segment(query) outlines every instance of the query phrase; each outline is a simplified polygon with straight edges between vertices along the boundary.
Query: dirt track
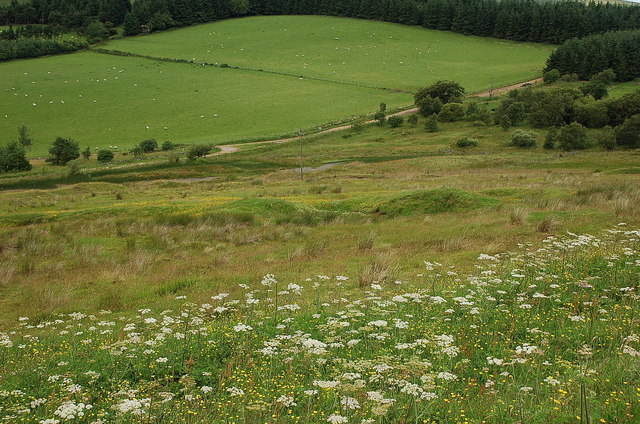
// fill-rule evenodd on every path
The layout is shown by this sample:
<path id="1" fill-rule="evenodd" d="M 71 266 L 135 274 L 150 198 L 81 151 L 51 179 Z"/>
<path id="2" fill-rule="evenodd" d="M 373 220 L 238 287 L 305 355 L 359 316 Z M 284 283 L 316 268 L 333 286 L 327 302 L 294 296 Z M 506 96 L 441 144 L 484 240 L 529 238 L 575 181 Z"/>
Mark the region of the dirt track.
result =
<path id="1" fill-rule="evenodd" d="M 252 146 L 266 144 L 281 144 L 298 139 L 298 137 L 290 137 L 271 140 L 236 144 L 223 145 L 217 146 L 221 150 L 206 156 L 217 156 L 237 152 L 240 146 Z M 538 78 L 536 79 L 508 86 L 496 88 L 475 94 L 469 95 L 469 97 L 492 97 L 519 88 L 524 84 L 535 84 L 541 82 L 543 78 Z M 314 133 L 312 135 L 320 135 L 339 131 L 351 128 L 351 124 L 331 128 Z M 393 116 L 401 116 L 416 113 L 419 108 L 412 108 L 403 111 L 388 115 L 388 117 Z M 365 122 L 365 124 L 376 122 L 373 119 Z"/>

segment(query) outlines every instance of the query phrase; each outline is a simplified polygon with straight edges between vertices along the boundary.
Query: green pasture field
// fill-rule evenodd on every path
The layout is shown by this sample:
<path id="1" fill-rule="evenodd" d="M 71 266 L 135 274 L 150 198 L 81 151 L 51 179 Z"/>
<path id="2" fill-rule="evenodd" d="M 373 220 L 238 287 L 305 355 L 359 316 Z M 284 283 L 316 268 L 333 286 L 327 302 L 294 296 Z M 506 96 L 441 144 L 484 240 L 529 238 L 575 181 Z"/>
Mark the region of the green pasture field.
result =
<path id="1" fill-rule="evenodd" d="M 11 62 L 0 64 L 3 77 L 0 83 L 0 132 L 4 143 L 16 137 L 18 126 L 26 125 L 35 141 L 30 156 L 43 156 L 56 136 L 70 137 L 80 142 L 81 146 L 102 147 L 117 146 L 119 150 L 128 149 L 144 139 L 155 138 L 161 142 L 167 140 L 183 143 L 221 143 L 243 138 L 265 138 L 294 133 L 298 129 L 311 127 L 374 111 L 383 100 L 392 108 L 412 103 L 410 94 L 261 73 L 190 64 L 161 62 L 143 59 L 83 52 L 76 54 Z"/>
<path id="2" fill-rule="evenodd" d="M 265 70 L 371 86 L 413 91 L 440 79 L 457 80 L 471 93 L 538 77 L 552 46 L 520 43 L 503 40 L 475 37 L 396 24 L 344 18 L 313 16 L 272 16 L 234 19 L 108 42 L 104 48 L 158 57 L 167 57 Z"/>

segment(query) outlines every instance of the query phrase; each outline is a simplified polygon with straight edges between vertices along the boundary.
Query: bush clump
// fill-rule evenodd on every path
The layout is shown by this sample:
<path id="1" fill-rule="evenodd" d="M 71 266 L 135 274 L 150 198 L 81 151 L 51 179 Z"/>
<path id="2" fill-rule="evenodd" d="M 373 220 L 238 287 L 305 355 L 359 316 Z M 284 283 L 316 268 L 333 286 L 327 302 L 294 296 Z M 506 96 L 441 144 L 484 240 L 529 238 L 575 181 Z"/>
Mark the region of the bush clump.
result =
<path id="1" fill-rule="evenodd" d="M 112 161 L 114 158 L 114 154 L 111 150 L 105 149 L 101 150 L 97 153 L 97 161 L 101 163 L 106 163 Z"/>
<path id="2" fill-rule="evenodd" d="M 467 137 L 464 137 L 457 140 L 456 145 L 457 147 L 462 148 L 475 147 L 478 145 L 478 141 L 475 139 Z"/>
<path id="3" fill-rule="evenodd" d="M 395 115 L 397 116 L 392 116 L 387 119 L 387 121 L 389 124 L 391 128 L 397 128 L 403 125 L 404 121 L 403 117 L 399 116 Z"/>
<path id="4" fill-rule="evenodd" d="M 522 130 L 515 130 L 512 135 L 511 140 L 511 144 L 516 147 L 526 148 L 535 147 L 537 143 L 535 134 Z"/>

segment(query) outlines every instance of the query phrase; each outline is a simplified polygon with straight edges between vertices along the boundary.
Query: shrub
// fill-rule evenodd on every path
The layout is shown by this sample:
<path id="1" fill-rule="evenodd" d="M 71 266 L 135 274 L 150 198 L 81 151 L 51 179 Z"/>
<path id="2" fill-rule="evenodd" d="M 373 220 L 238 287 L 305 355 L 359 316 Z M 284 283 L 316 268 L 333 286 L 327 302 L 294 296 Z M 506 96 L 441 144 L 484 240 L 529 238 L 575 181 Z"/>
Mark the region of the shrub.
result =
<path id="1" fill-rule="evenodd" d="M 579 77 L 577 73 L 568 73 L 570 74 L 566 74 L 562 75 L 561 80 L 565 82 L 572 82 L 579 81 Z"/>
<path id="2" fill-rule="evenodd" d="M 28 171 L 32 169 L 32 166 L 26 158 L 26 150 L 19 142 L 15 141 L 9 143 L 5 146 L 0 146 L 0 172 L 21 171 Z"/>
<path id="3" fill-rule="evenodd" d="M 80 174 L 81 170 L 79 161 L 76 159 L 69 161 L 66 166 L 67 166 L 68 170 L 68 177 L 71 177 Z"/>
<path id="4" fill-rule="evenodd" d="M 166 141 L 162 144 L 161 149 L 163 151 L 167 151 L 174 150 L 176 147 L 176 145 L 170 141 Z"/>
<path id="5" fill-rule="evenodd" d="M 511 141 L 512 145 L 517 147 L 526 148 L 534 147 L 536 144 L 536 135 L 532 133 L 526 131 L 520 130 L 515 130 L 512 134 Z"/>
<path id="6" fill-rule="evenodd" d="M 463 105 L 459 103 L 448 103 L 444 105 L 438 116 L 440 121 L 447 122 L 452 122 L 460 120 L 464 118 L 465 114 Z"/>
<path id="7" fill-rule="evenodd" d="M 100 150 L 97 154 L 97 161 L 103 163 L 109 162 L 113 160 L 114 158 L 114 153 L 111 151 L 107 149 L 102 149 L 104 150 Z"/>
<path id="8" fill-rule="evenodd" d="M 616 135 L 616 140 L 618 145 L 631 148 L 636 148 L 640 147 L 640 114 L 631 116 L 631 117 L 625 120 L 623 124 L 617 128 Z"/>
<path id="9" fill-rule="evenodd" d="M 404 123 L 404 119 L 400 116 L 395 115 L 397 116 L 392 116 L 387 119 L 388 122 L 391 128 L 396 128 L 400 127 Z"/>
<path id="10" fill-rule="evenodd" d="M 144 154 L 145 153 L 143 149 L 138 145 L 139 146 L 135 146 L 131 151 L 132 154 L 137 158 L 142 157 Z"/>
<path id="11" fill-rule="evenodd" d="M 456 82 L 452 81 L 440 80 L 425 88 L 420 89 L 414 96 L 416 105 L 419 105 L 425 98 L 438 98 L 443 104 L 461 101 L 464 95 L 465 89 L 461 85 Z"/>
<path id="12" fill-rule="evenodd" d="M 458 139 L 456 143 L 456 146 L 460 148 L 475 147 L 478 145 L 478 140 L 467 137 L 463 137 L 463 138 Z"/>
<path id="13" fill-rule="evenodd" d="M 414 127 L 418 124 L 418 121 L 419 119 L 417 114 L 412 114 L 407 118 L 407 122 Z"/>
<path id="14" fill-rule="evenodd" d="M 383 125 L 386 119 L 386 116 L 384 112 L 383 111 L 379 111 L 374 114 L 374 118 L 377 122 L 379 125 Z"/>
<path id="15" fill-rule="evenodd" d="M 544 83 L 552 83 L 557 81 L 561 78 L 561 74 L 559 70 L 557 69 L 553 69 L 543 73 L 543 79 Z"/>
<path id="16" fill-rule="evenodd" d="M 190 149 L 187 156 L 189 160 L 194 160 L 199 157 L 203 157 L 207 155 L 212 149 L 212 146 L 208 145 L 195 145 L 190 148 Z"/>
<path id="17" fill-rule="evenodd" d="M 586 149 L 589 145 L 586 133 L 585 127 L 575 121 L 569 125 L 562 127 L 559 132 L 556 140 L 564 151 L 583 149 Z"/>
<path id="18" fill-rule="evenodd" d="M 424 125 L 426 130 L 431 133 L 436 132 L 439 130 L 438 126 L 438 122 L 437 115 L 435 114 L 431 114 L 426 120 Z"/>
<path id="19" fill-rule="evenodd" d="M 88 145 L 82 152 L 82 154 L 83 158 L 88 160 L 92 155 L 91 149 Z"/>
<path id="20" fill-rule="evenodd" d="M 437 98 L 427 96 L 416 101 L 416 105 L 418 106 L 419 111 L 422 115 L 426 117 L 430 116 L 434 114 L 438 114 L 441 110 L 443 105 L 441 100 Z"/>
<path id="21" fill-rule="evenodd" d="M 606 106 L 603 102 L 589 101 L 591 102 L 577 105 L 575 109 L 575 120 L 581 124 L 588 128 L 601 128 L 608 124 L 609 118 Z"/>
<path id="22" fill-rule="evenodd" d="M 50 157 L 45 160 L 53 165 L 62 166 L 66 165 L 70 161 L 76 159 L 80 156 L 80 151 L 78 142 L 70 139 L 66 139 L 58 136 L 49 150 Z"/>
<path id="23" fill-rule="evenodd" d="M 545 138 L 544 145 L 543 143 L 543 148 L 549 150 L 554 148 L 555 146 L 558 130 L 555 126 L 548 131 L 548 132 Z"/>
<path id="24" fill-rule="evenodd" d="M 601 147 L 606 150 L 614 150 L 616 146 L 616 135 L 613 129 L 607 126 L 607 127 L 603 128 L 602 131 L 595 136 L 595 143 Z"/>
<path id="25" fill-rule="evenodd" d="M 143 152 L 148 153 L 152 152 L 158 149 L 158 144 L 156 140 L 154 139 L 147 139 L 139 143 L 139 147 L 141 148 Z"/>

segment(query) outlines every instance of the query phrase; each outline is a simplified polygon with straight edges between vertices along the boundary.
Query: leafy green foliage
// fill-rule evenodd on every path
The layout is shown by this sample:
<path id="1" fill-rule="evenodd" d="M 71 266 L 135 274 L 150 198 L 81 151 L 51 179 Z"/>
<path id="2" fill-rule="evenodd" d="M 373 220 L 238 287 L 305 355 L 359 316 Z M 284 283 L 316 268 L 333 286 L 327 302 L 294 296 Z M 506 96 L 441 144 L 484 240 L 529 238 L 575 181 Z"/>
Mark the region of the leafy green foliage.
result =
<path id="1" fill-rule="evenodd" d="M 467 137 L 459 138 L 456 142 L 456 146 L 460 148 L 475 147 L 478 145 L 478 141 L 475 139 Z"/>
<path id="2" fill-rule="evenodd" d="M 553 149 L 555 146 L 556 140 L 558 133 L 558 128 L 556 127 L 552 127 L 547 133 L 545 137 L 545 142 L 544 140 L 543 148 L 549 150 Z"/>
<path id="3" fill-rule="evenodd" d="M 426 117 L 430 116 L 434 114 L 438 114 L 441 110 L 443 105 L 441 100 L 439 98 L 435 98 L 430 96 L 425 96 L 415 100 L 418 107 L 419 111 L 422 115 Z"/>
<path id="4" fill-rule="evenodd" d="M 560 71 L 557 69 L 552 69 L 543 73 L 543 81 L 546 83 L 552 83 L 557 81 L 560 79 L 561 75 Z"/>
<path id="5" fill-rule="evenodd" d="M 60 137 L 57 137 L 49 150 L 50 157 L 46 160 L 53 165 L 62 166 L 66 165 L 70 161 L 76 159 L 80 156 L 80 151 L 78 142 L 73 140 Z"/>
<path id="6" fill-rule="evenodd" d="M 441 80 L 434 83 L 427 87 L 420 89 L 414 96 L 416 105 L 420 106 L 427 98 L 437 98 L 444 104 L 454 102 L 461 102 L 464 95 L 465 89 L 460 84 L 454 81 Z"/>
<path id="7" fill-rule="evenodd" d="M 431 114 L 426 120 L 424 126 L 427 131 L 428 132 L 433 133 L 438 131 L 439 129 L 438 122 L 438 118 L 436 114 Z"/>
<path id="8" fill-rule="evenodd" d="M 114 154 L 111 150 L 103 149 L 97 153 L 97 161 L 101 163 L 111 162 L 114 158 Z"/>
<path id="9" fill-rule="evenodd" d="M 28 171 L 32 169 L 30 162 L 26 158 L 26 151 L 23 145 L 16 141 L 14 141 L 0 147 L 0 172 L 23 171 Z"/>
<path id="10" fill-rule="evenodd" d="M 146 153 L 150 153 L 153 152 L 158 149 L 158 144 L 156 140 L 154 139 L 146 139 L 139 143 L 139 146 L 142 151 Z"/>
<path id="11" fill-rule="evenodd" d="M 175 149 L 176 147 L 176 146 L 173 142 L 169 141 L 165 141 L 161 146 L 161 150 L 164 151 L 170 151 Z"/>
<path id="12" fill-rule="evenodd" d="M 561 128 L 556 138 L 556 140 L 561 148 L 566 151 L 585 149 L 590 146 L 589 144 L 585 128 L 580 124 L 576 122 L 572 122 L 572 123 Z"/>
<path id="13" fill-rule="evenodd" d="M 605 102 L 587 101 L 584 103 L 578 103 L 575 107 L 575 121 L 583 125 L 588 128 L 601 128 L 608 124 L 609 118 Z"/>
<path id="14" fill-rule="evenodd" d="M 23 125 L 18 129 L 19 135 L 18 142 L 25 148 L 29 148 L 33 143 L 33 139 L 32 139 L 26 126 L 27 125 Z"/>
<path id="15" fill-rule="evenodd" d="M 388 118 L 387 121 L 391 128 L 397 128 L 403 125 L 405 119 L 401 116 L 396 115 Z"/>
<path id="16" fill-rule="evenodd" d="M 533 133 L 522 130 L 516 130 L 512 133 L 511 140 L 511 144 L 516 147 L 524 148 L 528 148 L 535 147 L 537 142 L 536 141 L 536 137 Z"/>
<path id="17" fill-rule="evenodd" d="M 200 144 L 202 145 L 195 145 L 190 148 L 188 152 L 187 156 L 189 160 L 194 160 L 199 157 L 203 157 L 210 153 L 212 149 L 212 146 L 208 145 Z"/>
<path id="18" fill-rule="evenodd" d="M 616 138 L 617 144 L 624 147 L 633 148 L 640 148 L 640 114 L 637 114 L 626 119 L 622 125 L 617 128 L 616 133 Z"/>
<path id="19" fill-rule="evenodd" d="M 385 112 L 381 111 L 379 111 L 374 114 L 374 120 L 377 121 L 378 125 L 383 125 L 386 120 L 386 117 Z"/>
<path id="20" fill-rule="evenodd" d="M 464 108 L 461 103 L 448 103 L 443 105 L 442 109 L 438 115 L 438 119 L 443 122 L 451 122 L 458 121 L 464 119 L 465 115 Z"/>
<path id="21" fill-rule="evenodd" d="M 598 94 L 602 94 L 602 87 L 614 78 L 620 81 L 630 81 L 640 76 L 640 31 L 636 25 L 633 31 L 612 31 L 569 40 L 553 51 L 547 62 L 546 70 L 557 69 L 564 74 L 576 73 L 580 79 L 588 79 L 601 72 L 609 69 L 610 73 L 602 75 L 600 79 L 593 82 L 588 89 L 594 91 Z M 631 13 L 637 13 L 637 10 L 627 9 Z"/>

